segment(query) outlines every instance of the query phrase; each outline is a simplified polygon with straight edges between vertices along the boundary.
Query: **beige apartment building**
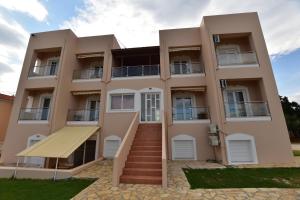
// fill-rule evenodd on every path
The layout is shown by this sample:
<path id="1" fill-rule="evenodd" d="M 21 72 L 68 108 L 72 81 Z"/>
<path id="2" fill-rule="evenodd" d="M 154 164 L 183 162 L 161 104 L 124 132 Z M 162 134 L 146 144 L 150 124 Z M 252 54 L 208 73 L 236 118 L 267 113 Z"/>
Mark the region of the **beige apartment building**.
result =
<path id="1" fill-rule="evenodd" d="M 163 184 L 166 171 L 165 160 L 191 160 L 216 161 L 226 165 L 257 164 L 285 164 L 294 162 L 284 117 L 280 103 L 270 60 L 257 13 L 204 16 L 199 27 L 159 31 L 159 46 L 131 48 L 121 48 L 114 35 L 109 35 L 86 37 L 78 37 L 70 30 L 62 30 L 31 34 L 4 145 L 2 160 L 4 164 L 17 163 L 17 154 L 25 165 L 33 165 L 48 168 L 54 168 L 57 159 L 59 168 L 75 167 L 101 157 L 114 159 L 114 182 Z"/>

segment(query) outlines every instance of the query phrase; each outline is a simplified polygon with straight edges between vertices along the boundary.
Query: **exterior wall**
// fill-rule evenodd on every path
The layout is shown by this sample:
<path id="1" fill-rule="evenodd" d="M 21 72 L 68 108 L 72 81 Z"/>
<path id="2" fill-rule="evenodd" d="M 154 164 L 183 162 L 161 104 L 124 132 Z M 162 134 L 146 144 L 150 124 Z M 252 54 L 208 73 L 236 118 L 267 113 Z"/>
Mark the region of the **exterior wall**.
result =
<path id="1" fill-rule="evenodd" d="M 171 142 L 172 137 L 182 134 L 193 136 L 196 141 L 197 159 L 202 160 L 215 159 L 225 164 L 228 164 L 224 137 L 234 133 L 244 133 L 254 136 L 257 148 L 258 160 L 259 164 L 276 163 L 289 163 L 293 161 L 288 135 L 268 54 L 256 12 L 241 14 L 214 16 L 204 17 L 200 27 L 180 29 L 163 30 L 159 32 L 160 42 L 160 76 L 152 77 L 111 78 L 111 68 L 113 64 L 113 56 L 111 50 L 120 48 L 116 39 L 113 35 L 98 36 L 78 38 L 69 30 L 40 33 L 36 34 L 30 38 L 14 105 L 7 132 L 2 160 L 6 163 L 16 162 L 15 154 L 26 148 L 27 139 L 30 135 L 37 134 L 47 135 L 65 126 L 68 109 L 82 105 L 81 101 L 75 98 L 71 93 L 81 91 L 100 91 L 100 114 L 99 125 L 101 129 L 98 139 L 98 156 L 102 157 L 104 138 L 111 135 L 116 135 L 123 138 L 133 118 L 135 111 L 139 111 L 140 103 L 139 94 L 143 91 L 161 91 L 162 108 L 166 113 L 166 123 L 168 138 L 168 155 L 170 160 L 172 151 Z M 229 85 L 243 85 L 249 88 L 251 100 L 260 100 L 267 101 L 271 112 L 271 121 L 258 121 L 230 122 L 226 121 L 222 90 L 219 83 L 220 78 L 229 80 Z M 205 92 L 196 92 L 197 106 L 208 106 L 210 113 L 210 119 L 205 122 L 192 122 L 188 121 L 182 124 L 174 123 L 172 119 L 172 97 L 175 93 L 172 89 L 178 87 L 205 88 Z M 51 88 L 53 91 L 52 105 L 50 118 L 46 124 L 18 124 L 18 115 L 28 89 L 42 90 Z M 244 50 L 251 50 L 256 51 L 259 67 L 232 68 L 222 69 L 218 68 L 213 37 L 216 33 L 225 37 L 223 42 L 234 42 L 240 44 Z M 200 47 L 201 61 L 205 68 L 205 73 L 176 76 L 170 74 L 170 61 L 172 57 L 182 53 L 170 53 L 169 49 L 175 47 Z M 39 49 L 60 48 L 60 59 L 57 76 L 49 79 L 27 79 L 28 71 Z M 101 80 L 73 81 L 72 76 L 74 69 L 79 69 L 83 62 L 78 59 L 77 54 L 103 53 L 103 76 Z M 130 112 L 109 112 L 108 92 L 121 89 L 127 89 L 133 91 L 137 96 L 136 101 L 138 105 L 136 109 Z M 213 149 L 208 142 L 208 127 L 209 123 L 217 124 L 221 130 L 220 137 L 221 145 Z M 227 33 L 231 36 L 247 35 L 246 39 L 240 37 L 236 39 L 226 38 Z M 191 54 L 194 61 L 197 56 L 190 52 L 185 53 Z"/>
<path id="2" fill-rule="evenodd" d="M 1 109 L 0 116 L 0 143 L 3 143 L 5 136 L 8 125 L 9 120 L 13 103 L 13 100 L 8 100 L 0 99 L 0 111 Z"/>

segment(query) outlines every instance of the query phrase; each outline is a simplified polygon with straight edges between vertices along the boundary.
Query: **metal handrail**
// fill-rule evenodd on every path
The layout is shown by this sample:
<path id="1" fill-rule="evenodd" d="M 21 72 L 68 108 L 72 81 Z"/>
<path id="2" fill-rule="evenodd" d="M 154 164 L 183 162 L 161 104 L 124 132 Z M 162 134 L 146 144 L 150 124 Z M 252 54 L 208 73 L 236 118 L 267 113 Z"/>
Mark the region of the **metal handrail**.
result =
<path id="1" fill-rule="evenodd" d="M 172 110 L 173 110 L 172 114 L 173 116 L 173 120 L 196 120 L 209 119 L 209 111 L 208 107 L 194 107 L 182 108 L 182 109 L 174 107 Z"/>
<path id="2" fill-rule="evenodd" d="M 258 64 L 258 61 L 257 56 L 255 51 L 243 51 L 245 52 L 233 53 L 217 53 L 217 57 L 218 65 L 222 66 L 231 65 L 241 65 L 254 64 Z"/>
<path id="3" fill-rule="evenodd" d="M 32 69 L 31 67 L 28 75 L 29 77 L 46 76 L 53 76 L 57 74 L 57 69 L 58 65 L 54 66 L 48 65 L 42 65 L 40 66 L 33 66 Z"/>
<path id="4" fill-rule="evenodd" d="M 246 102 L 235 102 L 231 103 L 227 102 L 224 102 L 225 108 L 226 117 L 229 118 L 251 117 L 255 117 L 270 116 L 270 112 L 269 110 L 268 103 L 263 101 L 248 101 Z"/>
<path id="5" fill-rule="evenodd" d="M 98 121 L 99 119 L 99 109 L 69 109 L 67 117 L 68 122 L 69 121 Z"/>
<path id="6" fill-rule="evenodd" d="M 158 64 L 154 65 L 146 65 L 130 66 L 112 67 L 112 78 L 122 77 L 126 77 L 143 76 L 150 76 L 159 75 L 160 73 L 160 65 Z"/>
<path id="7" fill-rule="evenodd" d="M 20 111 L 19 116 L 19 120 L 48 120 L 49 115 L 50 111 L 50 108 L 21 108 Z"/>
<path id="8" fill-rule="evenodd" d="M 189 62 L 191 63 L 181 64 L 173 64 L 175 63 L 170 64 L 170 68 L 171 74 L 175 75 L 176 74 L 191 74 L 204 73 L 204 66 L 199 62 Z"/>
<path id="9" fill-rule="evenodd" d="M 76 70 L 73 71 L 73 80 L 78 79 L 91 79 L 102 78 L 103 73 L 103 69 L 104 68 L 100 67 L 98 72 L 96 68 L 92 68 Z"/>

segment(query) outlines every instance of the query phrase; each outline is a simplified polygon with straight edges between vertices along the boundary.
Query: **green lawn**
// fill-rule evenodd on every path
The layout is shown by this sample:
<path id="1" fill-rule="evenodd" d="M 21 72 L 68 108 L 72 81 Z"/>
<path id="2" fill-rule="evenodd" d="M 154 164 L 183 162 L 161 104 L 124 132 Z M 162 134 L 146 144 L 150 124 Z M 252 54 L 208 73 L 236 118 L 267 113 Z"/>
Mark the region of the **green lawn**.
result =
<path id="1" fill-rule="evenodd" d="M 294 156 L 300 156 L 300 150 L 294 150 L 293 152 Z"/>
<path id="2" fill-rule="evenodd" d="M 300 168 L 245 168 L 241 169 L 237 168 L 227 168 L 223 169 L 183 169 L 192 189 L 201 188 L 300 188 Z"/>
<path id="3" fill-rule="evenodd" d="M 18 180 L 4 179 L 0 179 L 0 199 L 11 200 L 22 200 L 26 199 L 35 200 L 35 199 L 42 200 L 52 200 L 69 199 L 94 182 L 94 180 L 90 179 L 74 179 L 54 181 L 52 180 L 40 180 L 22 179 Z"/>

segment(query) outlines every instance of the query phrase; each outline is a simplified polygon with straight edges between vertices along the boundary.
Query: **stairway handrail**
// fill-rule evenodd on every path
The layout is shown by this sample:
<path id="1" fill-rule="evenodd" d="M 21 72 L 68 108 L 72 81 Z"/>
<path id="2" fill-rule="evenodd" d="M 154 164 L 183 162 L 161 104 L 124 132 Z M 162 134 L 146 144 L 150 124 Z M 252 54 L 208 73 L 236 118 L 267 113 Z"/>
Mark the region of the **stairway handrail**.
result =
<path id="1" fill-rule="evenodd" d="M 113 186 L 117 186 L 119 185 L 120 177 L 123 171 L 124 166 L 125 168 L 125 163 L 134 139 L 139 123 L 139 112 L 136 112 L 130 125 L 114 157 L 113 163 L 113 167 L 112 182 Z"/>

